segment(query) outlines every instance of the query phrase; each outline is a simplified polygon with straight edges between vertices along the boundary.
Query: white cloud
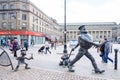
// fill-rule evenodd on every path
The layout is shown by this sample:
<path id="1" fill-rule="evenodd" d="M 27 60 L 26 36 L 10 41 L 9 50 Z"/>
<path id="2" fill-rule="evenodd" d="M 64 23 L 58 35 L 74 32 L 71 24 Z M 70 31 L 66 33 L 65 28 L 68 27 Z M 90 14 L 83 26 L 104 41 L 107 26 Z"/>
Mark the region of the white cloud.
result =
<path id="1" fill-rule="evenodd" d="M 66 22 L 119 22 L 120 20 L 120 0 L 92 0 L 90 3 L 89 0 L 66 0 Z M 59 23 L 64 22 L 64 0 L 31 0 L 31 1 L 36 4 L 35 5 L 39 7 L 40 9 L 41 10 L 50 17 L 52 17 L 56 19 Z"/>

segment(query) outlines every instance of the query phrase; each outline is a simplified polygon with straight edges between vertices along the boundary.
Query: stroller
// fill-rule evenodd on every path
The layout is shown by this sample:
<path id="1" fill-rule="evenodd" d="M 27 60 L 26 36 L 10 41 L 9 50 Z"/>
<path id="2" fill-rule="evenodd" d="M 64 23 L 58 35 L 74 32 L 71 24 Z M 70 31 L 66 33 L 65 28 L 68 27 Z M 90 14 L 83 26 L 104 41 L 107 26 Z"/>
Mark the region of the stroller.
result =
<path id="1" fill-rule="evenodd" d="M 46 46 L 42 46 L 38 51 L 40 54 L 40 52 L 43 53 L 45 51 L 43 51 L 45 47 Z"/>

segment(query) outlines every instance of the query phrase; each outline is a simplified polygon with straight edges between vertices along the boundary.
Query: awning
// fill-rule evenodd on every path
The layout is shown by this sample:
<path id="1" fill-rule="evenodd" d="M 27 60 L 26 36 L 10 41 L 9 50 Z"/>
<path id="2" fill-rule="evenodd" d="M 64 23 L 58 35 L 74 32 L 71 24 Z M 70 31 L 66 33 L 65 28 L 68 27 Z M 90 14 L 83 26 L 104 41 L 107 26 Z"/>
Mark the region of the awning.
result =
<path id="1" fill-rule="evenodd" d="M 36 32 L 30 31 L 20 31 L 16 30 L 12 31 L 8 30 L 1 30 L 0 33 L 0 35 L 25 35 L 38 36 L 43 37 L 44 35 L 44 34 Z"/>

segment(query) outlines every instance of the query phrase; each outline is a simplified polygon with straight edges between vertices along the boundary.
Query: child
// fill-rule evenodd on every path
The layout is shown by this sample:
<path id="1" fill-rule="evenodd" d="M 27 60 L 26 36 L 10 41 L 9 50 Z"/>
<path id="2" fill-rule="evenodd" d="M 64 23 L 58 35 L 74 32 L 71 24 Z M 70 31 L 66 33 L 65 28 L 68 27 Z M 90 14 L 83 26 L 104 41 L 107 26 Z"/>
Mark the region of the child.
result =
<path id="1" fill-rule="evenodd" d="M 25 69 L 29 69 L 31 68 L 27 66 L 29 65 L 25 62 L 25 59 L 29 60 L 33 59 L 32 55 L 31 58 L 29 58 L 25 57 L 26 53 L 26 50 L 21 50 L 21 57 L 19 57 L 17 58 L 18 62 L 18 64 L 15 69 L 15 71 L 17 71 L 20 65 L 21 64 L 25 64 Z"/>

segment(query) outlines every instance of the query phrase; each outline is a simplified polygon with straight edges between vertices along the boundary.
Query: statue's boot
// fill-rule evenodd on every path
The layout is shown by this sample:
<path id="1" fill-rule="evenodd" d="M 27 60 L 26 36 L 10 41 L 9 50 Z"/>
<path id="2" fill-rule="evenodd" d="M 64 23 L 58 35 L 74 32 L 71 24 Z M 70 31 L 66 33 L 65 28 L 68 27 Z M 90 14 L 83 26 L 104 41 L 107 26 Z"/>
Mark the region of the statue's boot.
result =
<path id="1" fill-rule="evenodd" d="M 95 61 L 93 57 L 92 61 L 95 72 L 96 73 L 102 74 L 102 73 L 106 71 L 104 70 L 100 70 L 97 66 L 96 62 Z"/>
<path id="2" fill-rule="evenodd" d="M 27 63 L 25 66 L 25 69 L 30 69 L 30 66 L 29 68 Z"/>
<path id="3" fill-rule="evenodd" d="M 25 69 L 32 69 L 29 67 L 25 67 Z"/>
<path id="4" fill-rule="evenodd" d="M 19 67 L 18 64 L 14 71 L 17 71 Z"/>
<path id="5" fill-rule="evenodd" d="M 76 71 L 71 68 L 74 66 L 70 66 L 68 63 L 68 66 L 67 66 L 69 70 L 69 72 L 74 72 Z"/>
<path id="6" fill-rule="evenodd" d="M 99 73 L 101 74 L 106 71 L 104 70 L 98 70 L 100 69 L 96 70 L 95 69 L 95 73 Z"/>

